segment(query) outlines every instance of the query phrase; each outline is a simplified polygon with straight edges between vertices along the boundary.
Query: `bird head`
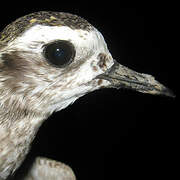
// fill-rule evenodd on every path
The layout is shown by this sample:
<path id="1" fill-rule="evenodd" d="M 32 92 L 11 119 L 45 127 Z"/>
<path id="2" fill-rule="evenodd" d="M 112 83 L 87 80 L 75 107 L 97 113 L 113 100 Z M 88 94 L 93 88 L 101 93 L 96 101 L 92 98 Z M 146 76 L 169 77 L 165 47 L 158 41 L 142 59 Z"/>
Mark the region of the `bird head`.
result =
<path id="1" fill-rule="evenodd" d="M 130 88 L 144 93 L 157 94 L 161 94 L 169 96 L 174 96 L 169 90 L 157 81 L 150 75 L 138 73 L 122 65 L 115 61 L 110 53 L 103 37 L 99 31 L 82 18 L 68 13 L 48 12 L 36 12 L 20 18 L 8 25 L 2 32 L 0 38 L 0 101 L 3 106 L 12 110 L 22 109 L 25 113 L 30 111 L 39 113 L 50 114 L 55 111 L 58 111 L 66 107 L 80 97 L 88 93 L 101 88 Z"/>

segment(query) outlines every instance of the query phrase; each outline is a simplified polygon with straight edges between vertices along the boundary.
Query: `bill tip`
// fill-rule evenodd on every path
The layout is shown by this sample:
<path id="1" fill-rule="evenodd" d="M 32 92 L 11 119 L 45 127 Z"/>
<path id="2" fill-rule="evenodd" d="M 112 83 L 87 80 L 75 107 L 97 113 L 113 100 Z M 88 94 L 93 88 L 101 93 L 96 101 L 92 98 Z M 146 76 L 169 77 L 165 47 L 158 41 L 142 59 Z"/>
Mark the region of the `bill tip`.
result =
<path id="1" fill-rule="evenodd" d="M 174 92 L 168 88 L 164 87 L 161 92 L 161 94 L 172 98 L 175 98 L 176 96 Z"/>

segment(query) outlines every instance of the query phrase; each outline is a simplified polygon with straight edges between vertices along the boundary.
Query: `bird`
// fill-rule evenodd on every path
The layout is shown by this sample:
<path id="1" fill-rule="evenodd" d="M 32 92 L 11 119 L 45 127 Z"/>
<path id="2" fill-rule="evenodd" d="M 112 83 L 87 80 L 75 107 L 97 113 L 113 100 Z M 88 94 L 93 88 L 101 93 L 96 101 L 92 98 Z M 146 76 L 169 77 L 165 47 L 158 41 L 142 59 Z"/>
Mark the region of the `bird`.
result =
<path id="1" fill-rule="evenodd" d="M 139 73 L 124 66 L 119 63 L 112 56 L 102 34 L 96 28 L 83 18 L 69 13 L 49 11 L 39 11 L 23 16 L 6 26 L 0 34 L 0 180 L 5 180 L 12 176 L 22 163 L 30 150 L 31 144 L 35 137 L 39 128 L 46 119 L 54 112 L 60 111 L 70 105 L 79 98 L 93 91 L 104 88 L 114 88 L 119 89 L 123 88 L 132 89 L 144 93 L 174 97 L 172 91 L 167 88 L 156 80 L 153 76 L 143 73 Z M 63 163 L 43 157 L 37 157 L 24 179 L 25 180 L 75 180 L 76 178 L 71 168 Z"/>

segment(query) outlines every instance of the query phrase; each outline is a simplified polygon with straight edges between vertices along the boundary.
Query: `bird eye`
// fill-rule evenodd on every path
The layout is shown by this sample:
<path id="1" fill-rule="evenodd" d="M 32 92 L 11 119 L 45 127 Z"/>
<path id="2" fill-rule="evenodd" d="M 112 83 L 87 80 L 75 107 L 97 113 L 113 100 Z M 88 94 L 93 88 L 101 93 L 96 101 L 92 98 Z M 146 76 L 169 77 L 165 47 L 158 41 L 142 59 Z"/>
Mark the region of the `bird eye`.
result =
<path id="1" fill-rule="evenodd" d="M 70 42 L 61 40 L 63 41 L 57 41 L 49 44 L 45 46 L 44 51 L 44 55 L 46 59 L 47 59 L 49 63 L 58 67 L 63 67 L 71 63 L 75 55 L 75 51 L 74 47 Z"/>

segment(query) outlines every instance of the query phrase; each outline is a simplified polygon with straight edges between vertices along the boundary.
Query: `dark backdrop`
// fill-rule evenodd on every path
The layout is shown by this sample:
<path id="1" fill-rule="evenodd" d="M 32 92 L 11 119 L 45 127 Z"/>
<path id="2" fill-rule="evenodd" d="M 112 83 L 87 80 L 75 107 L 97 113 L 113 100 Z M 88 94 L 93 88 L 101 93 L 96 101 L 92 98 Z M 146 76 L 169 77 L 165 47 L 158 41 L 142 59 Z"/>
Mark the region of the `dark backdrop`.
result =
<path id="1" fill-rule="evenodd" d="M 89 94 L 79 99 L 71 106 L 59 112 L 52 115 L 43 125 L 38 133 L 27 159 L 23 165 L 37 156 L 43 156 L 61 161 L 71 166 L 75 173 L 78 180 L 107 179 L 126 179 L 122 176 L 147 179 L 147 177 L 154 177 L 171 176 L 175 168 L 172 163 L 176 158 L 176 142 L 174 141 L 177 134 L 176 128 L 178 119 L 175 114 L 175 103 L 177 99 L 173 99 L 165 97 L 146 95 L 127 90 L 104 89 Z M 9 23 L 19 17 L 32 12 L 42 10 L 64 11 L 79 15 L 86 19 L 101 31 L 114 58 L 120 63 L 140 72 L 151 74 L 158 80 L 170 88 L 177 94 L 176 82 L 178 72 L 174 71 L 177 59 L 172 58 L 169 47 L 174 46 L 172 42 L 174 25 L 172 21 L 171 7 L 167 4 L 152 4 L 131 3 L 125 6 L 117 3 L 109 2 L 99 3 L 91 1 L 61 3 L 60 1 L 54 4 L 56 8 L 34 8 L 29 7 L 32 2 L 27 2 L 29 8 L 24 8 L 19 5 L 9 10 L 9 6 L 5 7 L 6 11 L 0 12 L 1 18 L 1 22 L 0 26 L 1 30 Z M 19 174 L 23 171 L 20 167 Z"/>

